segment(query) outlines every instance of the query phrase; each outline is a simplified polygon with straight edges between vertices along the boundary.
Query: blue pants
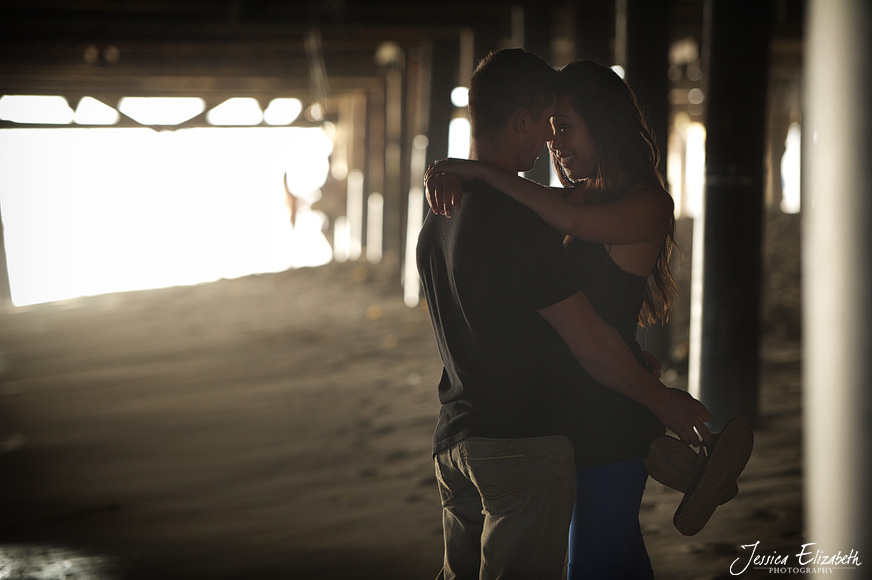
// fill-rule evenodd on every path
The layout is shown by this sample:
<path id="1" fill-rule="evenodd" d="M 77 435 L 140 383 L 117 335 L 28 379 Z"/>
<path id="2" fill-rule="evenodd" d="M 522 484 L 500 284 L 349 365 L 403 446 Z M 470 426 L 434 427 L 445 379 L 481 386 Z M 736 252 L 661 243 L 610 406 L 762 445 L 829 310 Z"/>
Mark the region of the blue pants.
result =
<path id="1" fill-rule="evenodd" d="M 568 575 L 567 580 L 622 580 L 653 579 L 653 573 L 642 535 L 639 518 L 642 497 L 648 475 L 644 467 L 642 457 L 630 461 L 600 466 L 576 466 L 577 496 L 570 529 Z"/>

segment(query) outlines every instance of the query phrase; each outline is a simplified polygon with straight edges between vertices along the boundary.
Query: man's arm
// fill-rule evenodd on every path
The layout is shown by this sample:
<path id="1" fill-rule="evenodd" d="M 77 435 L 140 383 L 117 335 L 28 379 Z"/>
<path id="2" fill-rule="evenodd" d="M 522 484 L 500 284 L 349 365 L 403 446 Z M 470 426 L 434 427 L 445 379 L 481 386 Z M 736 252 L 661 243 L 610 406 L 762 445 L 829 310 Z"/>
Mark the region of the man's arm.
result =
<path id="1" fill-rule="evenodd" d="M 682 390 L 666 387 L 636 360 L 618 332 L 598 315 L 581 291 L 570 297 L 538 312 L 555 328 L 583 368 L 599 383 L 625 395 L 648 408 L 666 427 L 670 429 L 686 444 L 699 445 L 698 432 L 706 442 L 711 442 L 711 434 L 705 423 L 712 418 L 704 405 Z"/>

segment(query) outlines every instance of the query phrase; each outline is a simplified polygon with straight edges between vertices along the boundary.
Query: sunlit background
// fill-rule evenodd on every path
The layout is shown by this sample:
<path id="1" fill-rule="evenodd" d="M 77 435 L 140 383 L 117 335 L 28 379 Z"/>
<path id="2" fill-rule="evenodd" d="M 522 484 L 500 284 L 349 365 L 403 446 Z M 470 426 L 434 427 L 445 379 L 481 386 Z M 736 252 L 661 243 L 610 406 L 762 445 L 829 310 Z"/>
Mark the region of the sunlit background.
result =
<path id="1" fill-rule="evenodd" d="M 319 199 L 330 168 L 331 137 L 323 127 L 216 127 L 171 130 L 144 128 L 33 128 L 0 130 L 0 196 L 13 303 L 22 305 L 111 292 L 189 284 L 328 263 L 333 251 L 324 233 L 325 215 L 309 207 Z M 91 98 L 82 99 L 74 112 L 62 97 L 2 97 L 0 115 L 5 120 L 33 123 L 116 123 L 119 112 Z M 262 112 L 254 99 L 231 99 L 206 114 L 211 125 L 259 124 L 265 118 L 275 124 L 289 124 L 300 113 L 298 101 L 278 99 Z M 169 127 L 203 112 L 201 99 L 122 99 L 118 108 L 139 122 Z M 286 174 L 289 192 L 299 199 L 299 211 L 292 225 L 284 183 Z"/>

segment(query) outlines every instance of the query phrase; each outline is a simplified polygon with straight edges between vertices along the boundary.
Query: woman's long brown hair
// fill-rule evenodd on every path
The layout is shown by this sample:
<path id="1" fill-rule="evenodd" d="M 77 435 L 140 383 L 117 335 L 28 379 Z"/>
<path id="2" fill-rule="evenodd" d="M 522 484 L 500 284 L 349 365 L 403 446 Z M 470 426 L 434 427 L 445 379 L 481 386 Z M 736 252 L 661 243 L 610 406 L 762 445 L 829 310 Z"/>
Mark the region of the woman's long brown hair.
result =
<path id="1" fill-rule="evenodd" d="M 656 142 L 634 93 L 614 71 L 595 62 L 577 60 L 561 69 L 562 93 L 569 96 L 577 112 L 585 121 L 596 145 L 596 174 L 585 182 L 585 203 L 602 203 L 619 199 L 637 185 L 642 184 L 667 190 L 665 180 L 658 168 L 660 156 Z M 666 322 L 677 292 L 677 286 L 670 270 L 671 253 L 677 248 L 674 238 L 675 221 L 672 215 L 655 267 L 650 275 L 639 319 L 640 326 Z M 556 160 L 551 160 L 564 186 L 575 187 L 580 185 L 570 180 Z"/>

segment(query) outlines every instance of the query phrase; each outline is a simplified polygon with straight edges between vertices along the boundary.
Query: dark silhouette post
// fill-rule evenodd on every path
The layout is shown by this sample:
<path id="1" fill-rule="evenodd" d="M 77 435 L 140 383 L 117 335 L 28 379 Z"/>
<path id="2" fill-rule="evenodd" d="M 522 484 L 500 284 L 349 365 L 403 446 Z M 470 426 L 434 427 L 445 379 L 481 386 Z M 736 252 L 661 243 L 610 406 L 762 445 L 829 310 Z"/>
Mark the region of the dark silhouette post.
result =
<path id="1" fill-rule="evenodd" d="M 449 124 L 452 118 L 454 107 L 451 102 L 451 92 L 457 85 L 469 83 L 469 79 L 458 79 L 458 69 L 460 54 L 458 37 L 436 38 L 432 43 L 429 57 L 430 61 L 428 118 L 426 133 L 429 141 L 427 149 L 427 163 L 448 157 Z"/>
<path id="2" fill-rule="evenodd" d="M 854 550 L 863 566 L 852 574 L 867 575 L 872 555 L 872 388 L 872 229 L 872 116 L 868 102 L 872 89 L 872 4 L 865 0 L 810 0 L 807 15 L 805 98 L 805 114 L 802 141 L 803 159 L 804 385 L 806 504 L 808 542 L 818 543 L 811 548 L 847 554 Z"/>
<path id="3" fill-rule="evenodd" d="M 528 0 L 523 10 L 523 47 L 527 50 L 536 54 L 550 62 L 552 57 L 550 48 L 551 32 L 551 10 L 542 9 L 541 3 Z M 533 168 L 524 174 L 529 178 L 543 184 L 548 185 L 550 180 L 550 155 L 546 147 L 542 151 Z"/>
<path id="4" fill-rule="evenodd" d="M 364 162 L 367 192 L 368 195 L 377 194 L 384 196 L 385 186 L 385 95 L 383 86 L 369 90 L 366 97 Z M 384 260 L 384 240 L 387 234 L 383 223 L 381 229 L 381 243 L 380 260 Z M 391 208 L 386 208 L 382 211 L 387 212 Z M 399 256 L 394 256 L 395 261 Z"/>
<path id="5" fill-rule="evenodd" d="M 636 95 L 656 140 L 661 154 L 659 169 L 665 180 L 667 143 L 669 119 L 669 104 L 668 100 L 669 82 L 667 77 L 669 42 L 670 0 L 627 0 L 623 16 L 626 22 L 625 80 Z M 668 326 L 654 325 L 640 330 L 639 337 L 641 345 L 668 366 L 671 361 L 670 335 Z"/>
<path id="6" fill-rule="evenodd" d="M 698 384 L 690 387 L 698 386 L 698 395 L 713 414 L 712 428 L 717 431 L 731 416 L 743 416 L 755 423 L 758 406 L 759 335 L 762 226 L 764 198 L 765 123 L 768 51 L 770 35 L 770 3 L 753 0 L 712 0 L 710 8 L 706 103 L 706 182 L 704 198 L 702 249 L 703 255 L 701 321 L 701 343 L 698 347 Z M 737 31 L 741 31 L 741 40 L 737 40 Z"/>
<path id="7" fill-rule="evenodd" d="M 592 0 L 577 0 L 575 8 L 576 50 L 577 57 L 586 60 L 592 60 L 607 66 L 615 64 L 612 45 L 615 29 L 614 1 Z"/>
<path id="8" fill-rule="evenodd" d="M 404 57 L 392 64 L 385 74 L 385 139 L 384 210 L 384 230 L 383 247 L 385 263 L 400 266 L 403 260 L 404 234 L 403 224 L 406 211 L 406 202 L 402 180 L 403 152 L 402 148 L 404 125 L 405 61 Z"/>

